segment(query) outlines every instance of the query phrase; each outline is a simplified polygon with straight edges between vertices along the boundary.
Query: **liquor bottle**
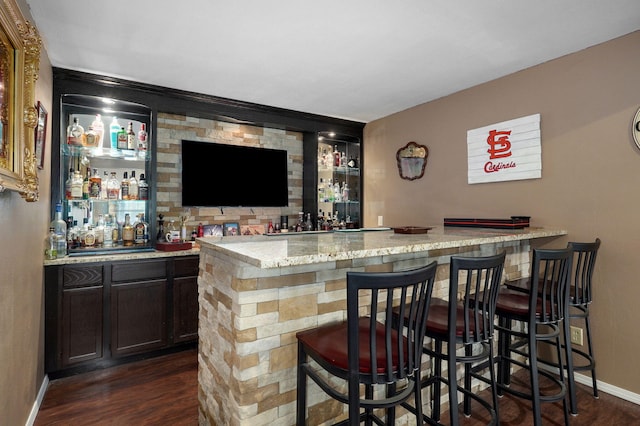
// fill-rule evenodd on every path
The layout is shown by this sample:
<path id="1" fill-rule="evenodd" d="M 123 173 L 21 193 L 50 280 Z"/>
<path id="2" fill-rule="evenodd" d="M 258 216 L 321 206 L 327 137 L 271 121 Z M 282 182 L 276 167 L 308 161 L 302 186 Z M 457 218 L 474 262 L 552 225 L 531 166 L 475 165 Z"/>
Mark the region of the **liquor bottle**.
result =
<path id="1" fill-rule="evenodd" d="M 135 170 L 131 171 L 131 176 L 129 180 L 129 200 L 134 200 L 138 199 L 139 193 L 139 184 L 135 176 Z"/>
<path id="2" fill-rule="evenodd" d="M 337 202 L 342 202 L 342 194 L 340 188 L 339 182 L 336 180 L 334 184 L 333 191 L 334 197 L 334 201 Z"/>
<path id="3" fill-rule="evenodd" d="M 96 246 L 96 233 L 94 227 L 91 225 L 87 224 L 87 229 L 84 235 L 84 247 L 87 248 L 91 248 L 95 246 Z"/>
<path id="4" fill-rule="evenodd" d="M 136 135 L 134 131 L 133 130 L 133 124 L 130 120 L 130 122 L 128 122 L 127 131 L 127 149 L 130 150 L 135 150 L 136 148 Z"/>
<path id="5" fill-rule="evenodd" d="M 117 117 L 114 116 L 112 121 L 110 125 L 110 141 L 111 155 L 117 155 L 118 149 L 118 134 L 121 128 L 117 120 Z"/>
<path id="6" fill-rule="evenodd" d="M 103 243 L 104 247 L 109 247 L 113 246 L 113 225 L 111 216 L 108 214 L 104 216 L 104 239 Z"/>
<path id="7" fill-rule="evenodd" d="M 149 194 L 149 187 L 145 179 L 145 177 L 144 173 L 140 173 L 140 179 L 138 183 L 138 199 L 143 200 L 148 200 Z"/>
<path id="8" fill-rule="evenodd" d="M 100 199 L 108 199 L 107 190 L 107 185 L 109 177 L 107 170 L 103 171 L 103 178 L 101 178 L 101 190 Z"/>
<path id="9" fill-rule="evenodd" d="M 122 230 L 122 240 L 124 246 L 130 246 L 134 245 L 135 237 L 133 225 L 130 222 L 130 217 L 129 213 L 125 213 L 125 221 Z"/>
<path id="10" fill-rule="evenodd" d="M 267 233 L 270 234 L 274 233 L 275 230 L 274 229 L 273 223 L 270 219 L 268 223 Z"/>
<path id="11" fill-rule="evenodd" d="M 137 245 L 145 245 L 148 241 L 148 224 L 144 220 L 144 214 L 141 213 L 137 215 L 137 219 L 133 226 L 134 228 L 134 243 Z"/>
<path id="12" fill-rule="evenodd" d="M 83 218 L 83 224 L 81 228 L 79 228 L 78 235 L 79 243 L 79 247 L 84 248 L 86 244 L 85 243 L 85 238 L 87 233 L 89 229 L 88 218 Z"/>
<path id="13" fill-rule="evenodd" d="M 340 162 L 340 167 L 346 167 L 347 160 L 345 151 L 341 153 Z"/>
<path id="14" fill-rule="evenodd" d="M 124 127 L 121 127 L 117 134 L 117 149 L 120 150 L 128 150 L 127 133 Z"/>
<path id="15" fill-rule="evenodd" d="M 298 215 L 298 220 L 295 227 L 295 232 L 302 232 L 304 229 L 304 212 L 299 212 Z"/>
<path id="16" fill-rule="evenodd" d="M 329 179 L 329 181 L 325 189 L 325 201 L 328 202 L 333 202 L 335 198 L 334 192 L 333 189 L 333 184 L 331 179 Z"/>
<path id="17" fill-rule="evenodd" d="M 104 215 L 100 214 L 95 229 L 94 227 L 95 237 L 95 246 L 100 247 L 104 246 L 105 236 L 105 226 Z"/>
<path id="18" fill-rule="evenodd" d="M 75 248 L 74 233 L 73 223 L 74 221 L 72 216 L 68 216 L 67 221 L 67 237 L 66 235 L 67 241 L 67 249 L 68 251 Z"/>
<path id="19" fill-rule="evenodd" d="M 69 200 L 73 198 L 72 195 L 72 191 L 73 177 L 74 175 L 72 167 L 69 171 L 69 174 L 67 179 L 65 182 L 65 199 Z"/>
<path id="20" fill-rule="evenodd" d="M 97 147 L 99 142 L 98 138 L 100 137 L 98 135 L 93 128 L 93 126 L 89 126 L 87 131 L 83 140 L 83 146 L 93 148 Z"/>
<path id="21" fill-rule="evenodd" d="M 93 174 L 89 180 L 89 197 L 93 199 L 100 199 L 102 194 L 102 178 L 98 174 L 97 169 L 94 168 Z"/>
<path id="22" fill-rule="evenodd" d="M 118 200 L 120 191 L 120 184 L 116 176 L 116 172 L 111 172 L 109 178 L 107 182 L 107 198 L 111 200 Z"/>
<path id="23" fill-rule="evenodd" d="M 204 235 L 204 227 L 202 223 L 201 222 L 198 224 L 197 231 L 197 236 L 199 237 L 203 237 Z"/>
<path id="24" fill-rule="evenodd" d="M 334 149 L 333 156 L 334 158 L 333 165 L 336 167 L 340 166 L 340 153 L 338 150 L 337 145 L 334 145 Z"/>
<path id="25" fill-rule="evenodd" d="M 318 186 L 318 202 L 325 202 L 326 200 L 326 189 L 324 181 L 323 177 L 322 179 L 321 177 Z"/>
<path id="26" fill-rule="evenodd" d="M 72 225 L 68 231 L 68 249 L 76 249 L 81 247 L 80 238 L 80 229 L 78 225 L 78 221 L 73 219 Z"/>
<path id="27" fill-rule="evenodd" d="M 50 224 L 50 227 L 53 227 L 56 235 L 57 243 L 57 257 L 63 257 L 67 255 L 67 224 L 62 218 L 62 204 L 57 202 L 56 207 L 56 212 L 55 217 Z"/>
<path id="28" fill-rule="evenodd" d="M 309 213 L 307 213 L 306 222 L 305 220 L 304 229 L 306 231 L 313 231 L 314 229 L 313 222 L 312 224 L 311 218 L 311 214 Z"/>
<path id="29" fill-rule="evenodd" d="M 180 242 L 186 242 L 187 240 L 187 235 L 186 218 L 182 218 L 181 220 L 180 237 Z"/>
<path id="30" fill-rule="evenodd" d="M 82 199 L 83 193 L 83 181 L 82 176 L 78 170 L 75 170 L 73 176 L 71 190 L 71 199 Z"/>
<path id="31" fill-rule="evenodd" d="M 100 114 L 96 114 L 95 120 L 91 123 L 91 126 L 98 136 L 96 144 L 96 147 L 99 148 L 95 153 L 102 154 L 102 148 L 104 140 L 104 124 L 102 121 Z"/>
<path id="32" fill-rule="evenodd" d="M 138 133 L 138 147 L 137 145 L 138 152 L 138 156 L 141 158 L 145 158 L 148 144 L 147 141 L 148 134 L 146 130 L 146 125 L 145 123 L 141 123 L 141 127 Z"/>
<path id="33" fill-rule="evenodd" d="M 120 195 L 122 200 L 129 200 L 129 183 L 128 174 L 125 170 L 125 172 L 123 172 L 123 178 L 121 182 L 120 183 Z"/>
<path id="34" fill-rule="evenodd" d="M 89 199 L 89 179 L 91 175 L 90 173 L 90 169 L 88 167 L 85 174 L 84 174 L 82 190 L 82 199 L 86 199 L 85 200 Z"/>
<path id="35" fill-rule="evenodd" d="M 45 240 L 45 259 L 49 260 L 53 260 L 57 259 L 57 238 L 54 227 L 50 227 L 48 234 Z"/>
<path id="36" fill-rule="evenodd" d="M 72 124 L 68 126 L 67 131 L 67 144 L 74 146 L 83 146 L 84 130 L 83 126 L 81 126 L 77 117 L 74 117 Z"/>
<path id="37" fill-rule="evenodd" d="M 347 183 L 345 182 L 344 182 L 342 190 L 342 199 L 344 202 L 348 202 L 349 200 L 350 190 Z"/>

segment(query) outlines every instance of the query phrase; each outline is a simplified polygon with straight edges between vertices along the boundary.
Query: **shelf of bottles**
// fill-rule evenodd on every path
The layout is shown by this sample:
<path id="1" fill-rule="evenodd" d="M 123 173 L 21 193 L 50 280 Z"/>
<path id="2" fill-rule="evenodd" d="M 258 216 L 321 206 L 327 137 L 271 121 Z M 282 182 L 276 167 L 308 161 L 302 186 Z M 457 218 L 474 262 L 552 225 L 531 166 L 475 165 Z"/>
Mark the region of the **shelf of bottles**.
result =
<path id="1" fill-rule="evenodd" d="M 63 216 L 67 224 L 67 237 L 68 253 L 80 255 L 96 252 L 107 252 L 151 249 L 152 245 L 149 236 L 149 192 L 148 173 L 150 169 L 149 138 L 150 111 L 142 106 L 125 102 L 82 96 L 63 97 L 60 148 L 63 210 Z"/>
<path id="2" fill-rule="evenodd" d="M 319 137 L 318 148 L 318 216 L 335 223 L 343 223 L 350 228 L 358 228 L 360 220 L 360 144 L 344 140 L 334 134 L 322 132 Z"/>

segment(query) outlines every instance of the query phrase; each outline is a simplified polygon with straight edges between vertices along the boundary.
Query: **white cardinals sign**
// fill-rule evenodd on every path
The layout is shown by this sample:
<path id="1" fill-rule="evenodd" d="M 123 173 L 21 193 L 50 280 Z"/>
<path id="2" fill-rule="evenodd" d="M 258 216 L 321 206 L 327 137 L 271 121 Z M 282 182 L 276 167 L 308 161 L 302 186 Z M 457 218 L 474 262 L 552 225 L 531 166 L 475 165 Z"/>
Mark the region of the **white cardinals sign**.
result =
<path id="1" fill-rule="evenodd" d="M 540 126 L 540 113 L 503 122 L 467 131 L 468 159 L 468 184 L 541 178 L 541 149 Z"/>

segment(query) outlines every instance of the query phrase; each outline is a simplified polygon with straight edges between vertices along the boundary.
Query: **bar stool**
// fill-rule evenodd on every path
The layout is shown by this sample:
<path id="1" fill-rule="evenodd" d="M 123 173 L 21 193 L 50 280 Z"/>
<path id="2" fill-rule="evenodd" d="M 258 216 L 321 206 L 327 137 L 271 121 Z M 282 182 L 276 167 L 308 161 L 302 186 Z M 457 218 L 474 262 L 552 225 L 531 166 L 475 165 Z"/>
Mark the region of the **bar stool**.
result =
<path id="1" fill-rule="evenodd" d="M 594 398 L 598 398 L 598 393 L 595 369 L 596 365 L 593 348 L 589 315 L 589 307 L 593 301 L 592 292 L 592 279 L 595 268 L 595 263 L 601 240 L 597 237 L 594 242 L 569 242 L 568 246 L 573 252 L 572 268 L 569 298 L 569 306 L 568 315 L 569 321 L 565 321 L 564 340 L 563 346 L 569 344 L 568 353 L 578 355 L 581 359 L 580 365 L 576 365 L 573 356 L 569 356 L 563 366 L 567 370 L 568 386 L 570 401 L 570 411 L 572 415 L 578 415 L 574 372 L 579 371 L 591 371 L 592 387 Z M 570 331 L 571 320 L 584 321 L 586 336 L 587 352 L 576 348 L 571 344 Z M 507 287 L 520 290 L 528 291 L 530 279 L 526 278 L 506 283 Z M 560 365 L 556 363 L 546 362 L 556 368 Z"/>
<path id="2" fill-rule="evenodd" d="M 483 257 L 468 257 L 452 256 L 450 262 L 449 294 L 448 299 L 432 298 L 427 319 L 426 336 L 432 339 L 433 349 L 425 346 L 422 351 L 431 356 L 433 364 L 432 374 L 422 381 L 421 387 L 433 387 L 433 408 L 430 416 L 423 416 L 423 423 L 440 425 L 441 385 L 445 384 L 449 387 L 450 425 L 459 425 L 459 420 L 457 392 L 462 392 L 464 396 L 464 413 L 469 417 L 471 413 L 471 399 L 478 401 L 491 416 L 491 424 L 498 424 L 498 408 L 494 365 L 490 361 L 493 357 L 494 312 L 497 294 L 499 290 L 506 253 Z M 492 400 L 490 404 L 471 391 L 472 378 L 481 379 L 480 371 L 489 370 L 489 383 L 492 389 Z M 464 386 L 458 385 L 457 366 L 461 362 L 464 366 Z M 442 373 L 442 361 L 447 362 L 448 372 L 446 378 Z M 457 355 L 458 347 L 464 348 L 464 355 Z M 447 352 L 443 351 L 443 343 L 447 343 Z M 411 411 L 415 412 L 415 408 L 405 405 Z M 397 312 L 398 318 L 403 317 Z"/>
<path id="3" fill-rule="evenodd" d="M 475 400 L 488 411 L 491 417 L 490 424 L 497 425 L 499 420 L 495 368 L 491 361 L 494 357 L 493 335 L 494 331 L 494 313 L 506 255 L 506 252 L 495 255 L 483 257 L 466 257 L 452 256 L 450 266 L 450 280 L 448 301 L 437 298 L 432 299 L 427 320 L 426 335 L 432 339 L 433 349 L 425 347 L 424 352 L 430 355 L 433 360 L 432 376 L 425 380 L 424 385 L 433 385 L 433 407 L 431 418 L 440 424 L 441 383 L 448 385 L 450 425 L 459 425 L 458 398 L 457 392 L 463 393 L 464 416 L 471 417 L 471 399 Z M 472 378 L 485 381 L 491 386 L 492 402 L 490 403 L 471 391 Z M 458 385 L 457 370 L 458 364 L 464 364 L 463 386 Z M 447 377 L 442 374 L 442 361 L 447 363 Z M 484 379 L 480 372 L 489 369 L 489 380 Z M 464 355 L 457 355 L 458 348 L 463 348 Z M 443 343 L 447 343 L 447 350 L 443 352 Z"/>
<path id="4" fill-rule="evenodd" d="M 347 321 L 323 326 L 297 333 L 298 346 L 297 383 L 297 425 L 306 425 L 307 377 L 311 378 L 330 397 L 348 405 L 348 419 L 338 424 L 358 425 L 361 420 L 378 424 L 395 425 L 395 407 L 413 397 L 416 403 L 418 424 L 422 422 L 422 407 L 420 386 L 422 349 L 424 343 L 427 312 L 435 278 L 437 263 L 433 262 L 427 266 L 410 271 L 381 273 L 347 272 Z M 394 306 L 407 319 L 406 330 L 394 318 Z M 386 409 L 386 424 L 374 413 L 374 409 Z M 335 385 L 335 377 L 348 382 L 346 391 Z M 360 386 L 364 384 L 364 397 L 361 397 Z"/>
<path id="5" fill-rule="evenodd" d="M 541 402 L 562 401 L 565 425 L 568 425 L 567 389 L 564 380 L 562 345 L 560 337 L 566 330 L 570 276 L 572 260 L 572 251 L 568 248 L 551 250 L 534 249 L 529 290 L 525 292 L 506 288 L 499 292 L 495 312 L 498 318 L 498 394 L 505 392 L 531 401 L 535 426 L 542 426 Z M 538 367 L 538 345 L 543 341 L 555 347 L 559 368 L 557 377 L 549 371 Z M 515 389 L 510 386 L 511 363 L 529 371 L 530 389 Z M 541 395 L 539 378 L 542 376 L 551 381 L 557 393 Z M 572 355 L 565 350 L 566 360 Z M 520 324 L 520 327 L 513 327 L 514 323 Z M 568 344 L 565 349 L 570 348 Z"/>

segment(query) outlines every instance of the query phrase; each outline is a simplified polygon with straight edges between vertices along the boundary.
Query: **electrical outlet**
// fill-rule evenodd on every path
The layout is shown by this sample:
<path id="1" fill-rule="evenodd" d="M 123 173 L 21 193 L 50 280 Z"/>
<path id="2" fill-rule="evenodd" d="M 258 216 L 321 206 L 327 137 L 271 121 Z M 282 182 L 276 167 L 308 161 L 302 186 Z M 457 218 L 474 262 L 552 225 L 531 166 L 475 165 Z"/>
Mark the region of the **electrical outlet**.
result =
<path id="1" fill-rule="evenodd" d="M 378 217 L 378 226 L 383 226 L 383 216 L 381 215 L 379 216 Z"/>
<path id="2" fill-rule="evenodd" d="M 583 332 L 582 328 L 571 326 L 570 327 L 570 335 L 571 343 L 574 344 L 582 346 L 583 344 Z"/>

